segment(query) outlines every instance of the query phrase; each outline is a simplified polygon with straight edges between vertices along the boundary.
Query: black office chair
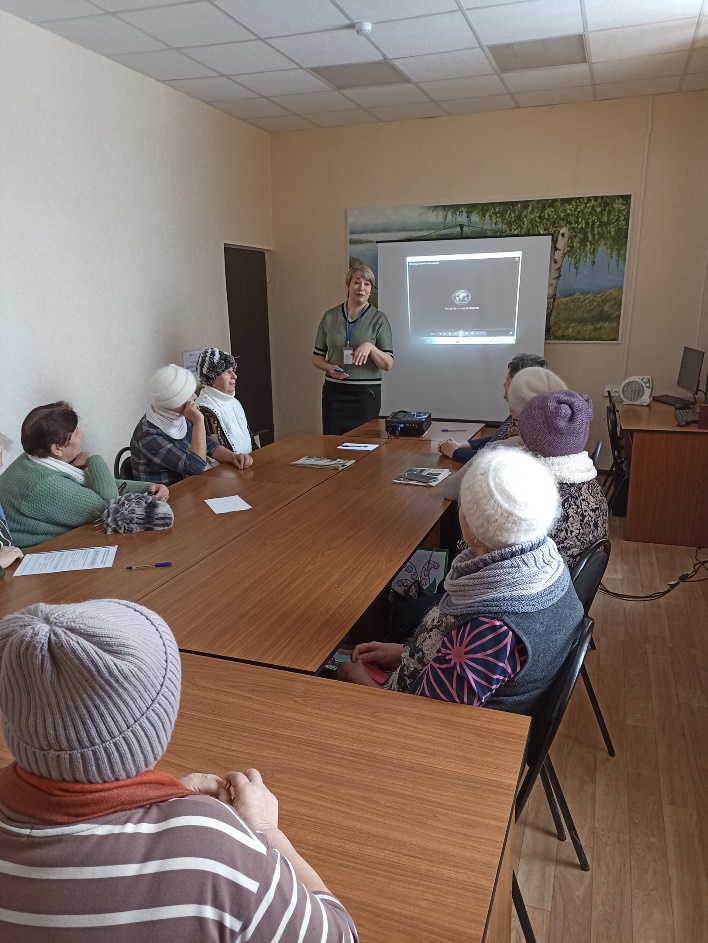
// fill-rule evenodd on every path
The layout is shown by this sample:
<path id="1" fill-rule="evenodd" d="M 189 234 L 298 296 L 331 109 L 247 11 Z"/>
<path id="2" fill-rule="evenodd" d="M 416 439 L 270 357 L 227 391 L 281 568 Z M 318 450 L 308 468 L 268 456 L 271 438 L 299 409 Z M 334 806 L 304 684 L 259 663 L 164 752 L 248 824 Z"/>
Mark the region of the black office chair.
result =
<path id="1" fill-rule="evenodd" d="M 517 792 L 515 804 L 515 821 L 519 821 L 536 781 L 540 776 L 549 804 L 559 840 L 565 840 L 564 822 L 570 836 L 582 870 L 589 871 L 589 865 L 550 757 L 549 752 L 570 700 L 583 664 L 594 626 L 593 620 L 586 615 L 582 620 L 576 640 L 546 697 L 540 709 L 532 719 L 527 754 L 527 771 Z M 515 873 L 512 878 L 512 898 L 526 943 L 537 943 Z"/>
<path id="2" fill-rule="evenodd" d="M 598 440 L 593 450 L 590 454 L 590 458 L 594 465 L 597 466 L 597 462 L 599 458 L 600 450 L 601 452 L 602 441 Z"/>
<path id="3" fill-rule="evenodd" d="M 611 402 L 607 409 L 607 423 L 608 433 L 612 455 L 612 464 L 603 481 L 608 502 L 608 512 L 611 513 L 620 495 L 625 491 L 628 486 L 630 474 L 630 462 L 623 460 L 621 444 L 619 436 L 618 416 L 614 400 L 610 397 Z"/>
<path id="4" fill-rule="evenodd" d="M 130 456 L 130 447 L 123 447 L 117 454 L 114 463 L 114 478 L 119 479 L 132 481 L 134 478 Z M 127 452 L 127 457 L 123 458 L 126 454 Z"/>
<path id="5" fill-rule="evenodd" d="M 590 609 L 609 561 L 611 550 L 611 544 L 608 539 L 598 541 L 586 550 L 571 572 L 572 581 L 577 594 L 584 608 L 585 616 L 589 615 Z M 617 756 L 587 670 L 584 663 L 580 672 L 608 753 L 612 757 Z M 591 637 L 590 647 L 595 648 L 594 642 Z"/>

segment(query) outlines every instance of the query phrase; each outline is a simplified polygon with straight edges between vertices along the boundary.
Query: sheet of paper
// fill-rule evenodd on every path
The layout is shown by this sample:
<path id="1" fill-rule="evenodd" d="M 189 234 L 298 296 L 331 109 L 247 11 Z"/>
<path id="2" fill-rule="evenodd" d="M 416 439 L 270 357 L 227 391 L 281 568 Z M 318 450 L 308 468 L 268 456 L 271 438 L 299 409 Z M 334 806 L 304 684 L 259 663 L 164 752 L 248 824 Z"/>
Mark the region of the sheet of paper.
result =
<path id="1" fill-rule="evenodd" d="M 337 447 L 339 449 L 360 450 L 363 451 L 372 451 L 378 448 L 378 444 L 354 443 L 344 443 Z"/>
<path id="2" fill-rule="evenodd" d="M 252 508 L 243 499 L 236 495 L 234 496 L 210 499 L 205 499 L 205 503 L 216 513 L 219 514 L 246 510 Z"/>
<path id="3" fill-rule="evenodd" d="M 117 545 L 111 546 L 26 554 L 15 571 L 14 576 L 33 575 L 40 574 L 112 567 L 114 562 L 117 549 Z"/>

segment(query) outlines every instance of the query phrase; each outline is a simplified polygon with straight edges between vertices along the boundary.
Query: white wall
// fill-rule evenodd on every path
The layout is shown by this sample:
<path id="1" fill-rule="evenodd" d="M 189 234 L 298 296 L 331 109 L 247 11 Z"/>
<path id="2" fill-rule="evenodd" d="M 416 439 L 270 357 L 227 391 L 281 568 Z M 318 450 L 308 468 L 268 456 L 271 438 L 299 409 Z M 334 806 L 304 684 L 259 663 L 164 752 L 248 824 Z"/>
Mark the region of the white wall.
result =
<path id="1" fill-rule="evenodd" d="M 100 452 L 111 463 L 117 449 L 128 442 L 134 426 L 145 410 L 147 380 L 158 366 L 181 357 L 181 350 L 229 343 L 223 260 L 224 243 L 269 248 L 272 244 L 269 134 L 6 13 L 0 13 L 0 427 L 16 443 L 6 462 L 18 453 L 21 421 L 34 405 L 67 398 L 80 415 L 87 448 Z"/>
<path id="2" fill-rule="evenodd" d="M 309 365 L 315 329 L 323 311 L 343 300 L 347 265 L 346 216 L 347 207 L 494 201 L 610 193 L 632 193 L 633 207 L 621 343 L 547 344 L 546 355 L 554 369 L 575 389 L 592 395 L 596 409 L 590 441 L 604 435 L 606 402 L 602 395 L 603 387 L 633 373 L 653 373 L 662 392 L 673 391 L 683 345 L 697 342 L 708 244 L 708 91 L 515 110 L 426 120 L 273 134 L 273 189 L 275 248 L 271 268 L 271 317 L 277 435 L 319 429 L 322 374 Z"/>

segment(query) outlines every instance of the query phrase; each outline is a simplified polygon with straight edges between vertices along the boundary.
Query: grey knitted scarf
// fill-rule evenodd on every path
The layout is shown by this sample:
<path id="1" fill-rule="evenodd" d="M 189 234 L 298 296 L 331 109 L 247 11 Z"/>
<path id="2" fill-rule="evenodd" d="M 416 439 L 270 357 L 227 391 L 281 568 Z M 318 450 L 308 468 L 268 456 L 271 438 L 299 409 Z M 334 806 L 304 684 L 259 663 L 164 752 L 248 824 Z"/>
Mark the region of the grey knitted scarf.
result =
<path id="1" fill-rule="evenodd" d="M 476 556 L 468 548 L 455 558 L 444 584 L 446 592 L 439 604 L 440 613 L 449 616 L 474 616 L 492 613 L 501 617 L 506 613 L 533 612 L 548 608 L 561 598 L 570 586 L 570 574 L 554 542 L 547 536 L 534 541 L 491 552 L 482 556 Z"/>

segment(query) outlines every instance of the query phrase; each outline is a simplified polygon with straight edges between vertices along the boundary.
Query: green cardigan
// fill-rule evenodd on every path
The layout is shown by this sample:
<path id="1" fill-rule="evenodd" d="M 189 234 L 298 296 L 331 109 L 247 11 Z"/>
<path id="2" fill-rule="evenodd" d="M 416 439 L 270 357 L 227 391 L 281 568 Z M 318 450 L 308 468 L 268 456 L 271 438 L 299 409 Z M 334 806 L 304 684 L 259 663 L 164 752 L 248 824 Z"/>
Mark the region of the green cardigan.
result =
<path id="1" fill-rule="evenodd" d="M 96 521 L 104 511 L 109 501 L 118 496 L 118 486 L 123 483 L 116 480 L 103 459 L 97 455 L 90 456 L 85 467 L 86 479 L 84 486 L 68 475 L 49 469 L 31 460 L 26 454 L 21 454 L 0 476 L 0 504 L 4 510 L 14 544 L 24 550 L 85 524 Z M 149 482 L 126 482 L 128 492 L 146 492 L 150 486 Z"/>

